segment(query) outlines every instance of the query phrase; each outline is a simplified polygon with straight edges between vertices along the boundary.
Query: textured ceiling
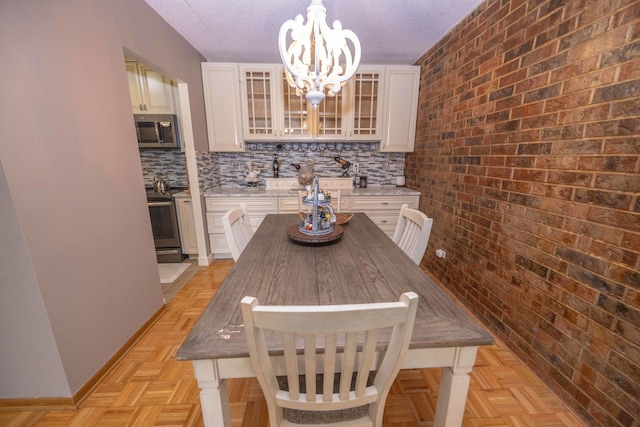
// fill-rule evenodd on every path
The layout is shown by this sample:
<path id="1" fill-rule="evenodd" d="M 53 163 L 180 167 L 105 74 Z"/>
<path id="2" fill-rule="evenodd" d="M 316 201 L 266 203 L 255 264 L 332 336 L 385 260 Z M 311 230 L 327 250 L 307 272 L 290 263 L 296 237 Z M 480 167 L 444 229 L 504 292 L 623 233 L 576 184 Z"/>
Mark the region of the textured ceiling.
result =
<path id="1" fill-rule="evenodd" d="M 154 9 L 210 62 L 267 63 L 280 63 L 280 58 L 277 48 L 277 39 L 280 26 L 287 20 L 301 14 L 305 17 L 310 0 L 144 0 Z M 341 20 L 343 28 L 353 30 L 360 40 L 362 47 L 362 64 L 412 64 L 484 0 L 325 0 L 324 5 L 327 9 L 327 21 L 330 25 L 335 20 Z"/>

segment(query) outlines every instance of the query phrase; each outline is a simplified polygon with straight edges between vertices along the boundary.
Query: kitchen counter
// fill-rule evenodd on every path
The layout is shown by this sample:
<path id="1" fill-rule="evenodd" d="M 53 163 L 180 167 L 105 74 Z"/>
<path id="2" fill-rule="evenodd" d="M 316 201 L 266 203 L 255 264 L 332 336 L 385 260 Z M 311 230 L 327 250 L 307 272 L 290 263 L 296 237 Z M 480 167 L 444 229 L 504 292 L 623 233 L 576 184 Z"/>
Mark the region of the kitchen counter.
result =
<path id="1" fill-rule="evenodd" d="M 268 190 L 264 188 L 230 187 L 216 187 L 207 189 L 203 193 L 203 197 L 245 197 L 298 196 L 298 189 L 278 189 Z M 391 196 L 420 195 L 420 192 L 405 187 L 385 186 L 374 187 L 370 186 L 367 188 L 361 188 L 342 190 L 342 194 L 354 197 L 369 196 Z"/>
<path id="2" fill-rule="evenodd" d="M 182 191 L 180 192 L 174 193 L 172 194 L 174 198 L 186 198 L 190 199 L 191 197 L 191 196 L 190 192 Z"/>

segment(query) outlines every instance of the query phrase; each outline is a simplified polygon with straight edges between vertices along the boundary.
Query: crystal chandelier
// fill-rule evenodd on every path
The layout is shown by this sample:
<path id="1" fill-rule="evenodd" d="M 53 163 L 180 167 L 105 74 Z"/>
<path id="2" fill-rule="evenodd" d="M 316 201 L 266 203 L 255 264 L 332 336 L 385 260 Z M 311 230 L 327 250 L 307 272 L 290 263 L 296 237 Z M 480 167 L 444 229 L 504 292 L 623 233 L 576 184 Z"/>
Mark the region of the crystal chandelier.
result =
<path id="1" fill-rule="evenodd" d="M 288 20 L 281 26 L 279 34 L 279 51 L 285 67 L 285 75 L 290 86 L 295 87 L 298 95 L 306 94 L 306 98 L 315 108 L 325 97 L 325 88 L 328 92 L 329 96 L 333 96 L 340 91 L 341 87 L 353 76 L 360 62 L 361 50 L 359 40 L 353 31 L 342 29 L 342 24 L 336 20 L 331 29 L 326 22 L 326 9 L 323 5 L 322 0 L 311 0 L 311 4 L 307 9 L 307 22 L 303 24 L 303 17 L 299 13 L 294 20 Z M 291 31 L 291 45 L 286 47 L 288 31 Z M 347 40 L 351 41 L 354 49 L 353 56 L 347 44 Z"/>

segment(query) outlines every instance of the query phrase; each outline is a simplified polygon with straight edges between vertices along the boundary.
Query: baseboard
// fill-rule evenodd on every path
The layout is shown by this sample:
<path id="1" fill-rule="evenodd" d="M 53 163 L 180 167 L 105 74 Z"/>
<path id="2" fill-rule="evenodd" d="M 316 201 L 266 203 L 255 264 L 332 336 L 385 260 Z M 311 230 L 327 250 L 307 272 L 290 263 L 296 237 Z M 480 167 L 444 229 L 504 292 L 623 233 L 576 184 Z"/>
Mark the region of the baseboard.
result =
<path id="1" fill-rule="evenodd" d="M 49 397 L 45 398 L 33 398 L 11 399 L 0 399 L 0 411 L 13 410 L 47 410 L 66 411 L 75 410 L 76 406 L 73 401 L 73 397 Z"/>
<path id="2" fill-rule="evenodd" d="M 75 410 L 101 382 L 112 369 L 144 334 L 159 318 L 167 309 L 166 305 L 162 305 L 136 332 L 132 337 L 128 339 L 122 347 L 71 397 L 24 398 L 20 399 L 0 399 L 0 410 L 18 410 L 22 409 L 35 410 Z"/>

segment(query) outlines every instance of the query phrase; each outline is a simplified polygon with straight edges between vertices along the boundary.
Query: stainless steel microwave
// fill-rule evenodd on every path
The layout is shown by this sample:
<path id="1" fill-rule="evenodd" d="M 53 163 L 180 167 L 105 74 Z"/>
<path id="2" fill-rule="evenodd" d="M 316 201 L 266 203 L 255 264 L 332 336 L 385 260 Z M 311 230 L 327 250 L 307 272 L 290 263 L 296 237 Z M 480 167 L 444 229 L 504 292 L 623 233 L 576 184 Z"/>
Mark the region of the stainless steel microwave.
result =
<path id="1" fill-rule="evenodd" d="M 139 148 L 166 149 L 180 149 L 180 134 L 178 128 L 178 120 L 176 115 L 168 114 L 134 114 L 134 118 Z"/>

